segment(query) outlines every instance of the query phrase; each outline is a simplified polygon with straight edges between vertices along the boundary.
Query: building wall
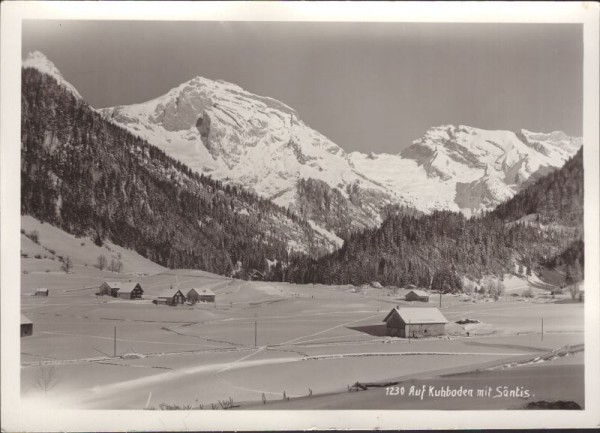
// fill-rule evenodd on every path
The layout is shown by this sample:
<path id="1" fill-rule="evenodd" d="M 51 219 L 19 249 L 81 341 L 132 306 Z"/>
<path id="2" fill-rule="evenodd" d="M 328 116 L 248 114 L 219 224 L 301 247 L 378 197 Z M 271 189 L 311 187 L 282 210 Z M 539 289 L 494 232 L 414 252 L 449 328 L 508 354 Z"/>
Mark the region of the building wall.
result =
<path id="1" fill-rule="evenodd" d="M 386 334 L 389 336 L 395 336 L 405 338 L 419 338 L 443 335 L 445 334 L 445 324 L 442 323 L 438 324 L 405 324 L 396 313 L 393 313 L 386 323 Z"/>
<path id="2" fill-rule="evenodd" d="M 390 336 L 400 336 L 400 330 L 403 325 L 399 317 L 396 313 L 393 313 L 389 318 L 386 323 L 386 334 Z"/>
<path id="3" fill-rule="evenodd" d="M 419 338 L 435 336 L 444 335 L 445 333 L 445 324 L 408 324 L 400 329 L 400 336 L 406 338 Z"/>
<path id="4" fill-rule="evenodd" d="M 420 296 L 416 294 L 412 293 L 410 293 L 405 296 L 405 300 L 410 301 L 416 301 L 425 302 L 429 302 L 429 297 Z"/>
<path id="5" fill-rule="evenodd" d="M 182 294 L 178 293 L 169 298 L 166 303 L 169 305 L 173 305 L 184 304 L 185 302 L 185 298 Z"/>
<path id="6" fill-rule="evenodd" d="M 177 293 L 177 294 L 173 296 L 173 302 L 175 305 L 178 304 L 183 304 L 185 301 L 185 297 L 181 294 Z"/>
<path id="7" fill-rule="evenodd" d="M 131 298 L 134 299 L 141 299 L 143 294 L 143 289 L 142 291 L 141 287 L 137 287 L 132 291 Z"/>
<path id="8" fill-rule="evenodd" d="M 100 287 L 98 293 L 100 295 L 110 295 L 112 294 L 110 286 L 109 286 L 105 283 L 103 283 Z"/>
<path id="9" fill-rule="evenodd" d="M 20 335 L 21 337 L 30 336 L 33 334 L 33 324 L 21 324 L 21 328 Z"/>
<path id="10" fill-rule="evenodd" d="M 191 291 L 187 294 L 186 299 L 186 300 L 193 303 L 198 302 L 200 298 L 199 294 L 195 291 Z"/>
<path id="11" fill-rule="evenodd" d="M 199 297 L 199 301 L 204 302 L 215 302 L 215 296 L 213 295 L 200 295 Z"/>

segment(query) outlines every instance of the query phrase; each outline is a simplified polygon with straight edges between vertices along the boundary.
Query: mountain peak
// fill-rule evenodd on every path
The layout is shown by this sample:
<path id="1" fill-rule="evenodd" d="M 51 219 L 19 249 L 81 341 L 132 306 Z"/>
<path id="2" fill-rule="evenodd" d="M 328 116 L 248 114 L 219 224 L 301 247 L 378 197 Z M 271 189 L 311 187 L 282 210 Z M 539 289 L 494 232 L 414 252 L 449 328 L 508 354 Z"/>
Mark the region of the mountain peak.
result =
<path id="1" fill-rule="evenodd" d="M 28 54 L 22 64 L 22 68 L 34 68 L 45 74 L 53 77 L 63 86 L 69 90 L 73 95 L 80 99 L 83 99 L 75 87 L 65 80 L 58 68 L 44 54 L 39 51 L 33 51 Z"/>

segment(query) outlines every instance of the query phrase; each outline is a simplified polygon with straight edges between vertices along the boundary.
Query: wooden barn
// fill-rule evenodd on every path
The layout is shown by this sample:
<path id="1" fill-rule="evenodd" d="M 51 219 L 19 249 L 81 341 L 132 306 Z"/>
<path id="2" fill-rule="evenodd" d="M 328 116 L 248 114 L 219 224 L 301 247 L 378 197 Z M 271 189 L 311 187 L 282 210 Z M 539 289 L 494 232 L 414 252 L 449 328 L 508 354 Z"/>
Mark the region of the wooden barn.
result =
<path id="1" fill-rule="evenodd" d="M 48 296 L 49 294 L 49 290 L 46 288 L 38 288 L 35 293 L 35 296 Z"/>
<path id="2" fill-rule="evenodd" d="M 98 294 L 101 295 L 106 295 L 116 297 L 119 289 L 121 288 L 121 282 L 105 282 L 100 286 Z"/>
<path id="3" fill-rule="evenodd" d="M 185 304 L 186 299 L 182 292 L 179 290 L 167 289 L 169 290 L 165 290 L 158 295 L 156 301 L 157 304 L 164 304 L 174 306 L 180 304 Z"/>
<path id="4" fill-rule="evenodd" d="M 445 335 L 445 325 L 448 321 L 437 308 L 393 308 L 383 321 L 386 322 L 386 334 L 392 336 L 397 336 L 405 338 L 418 338 L 442 335 Z"/>
<path id="5" fill-rule="evenodd" d="M 143 294 L 143 290 L 140 284 L 136 282 L 124 282 L 126 283 L 121 283 L 121 287 L 117 290 L 116 297 L 123 299 L 141 299 Z"/>
<path id="6" fill-rule="evenodd" d="M 22 337 L 31 336 L 33 333 L 33 322 L 25 316 L 26 315 L 21 314 L 21 325 L 20 336 Z"/>
<path id="7" fill-rule="evenodd" d="M 429 293 L 426 292 L 421 290 L 413 289 L 408 292 L 405 296 L 405 301 L 409 301 L 429 302 Z"/>
<path id="8" fill-rule="evenodd" d="M 205 289 L 195 288 L 191 288 L 188 292 L 186 296 L 187 301 L 192 303 L 203 302 L 215 302 L 215 294 L 212 290 L 204 288 Z"/>

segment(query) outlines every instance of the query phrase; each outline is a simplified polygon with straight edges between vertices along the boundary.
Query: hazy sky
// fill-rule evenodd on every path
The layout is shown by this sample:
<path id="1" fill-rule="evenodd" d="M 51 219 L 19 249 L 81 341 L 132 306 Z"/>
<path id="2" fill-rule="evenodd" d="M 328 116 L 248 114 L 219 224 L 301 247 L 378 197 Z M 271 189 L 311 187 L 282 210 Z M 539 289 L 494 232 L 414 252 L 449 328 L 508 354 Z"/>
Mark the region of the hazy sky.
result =
<path id="1" fill-rule="evenodd" d="M 488 129 L 527 129 L 538 132 L 562 130 L 571 135 L 582 135 L 583 61 L 582 26 L 577 24 L 457 24 L 202 22 L 84 21 L 48 21 L 23 22 L 23 56 L 34 49 L 43 52 L 92 106 L 99 108 L 147 101 L 198 75 L 234 82 L 250 92 L 276 98 L 296 109 L 304 121 L 348 151 L 354 150 L 397 153 L 433 126 L 444 124 L 462 124 Z"/>

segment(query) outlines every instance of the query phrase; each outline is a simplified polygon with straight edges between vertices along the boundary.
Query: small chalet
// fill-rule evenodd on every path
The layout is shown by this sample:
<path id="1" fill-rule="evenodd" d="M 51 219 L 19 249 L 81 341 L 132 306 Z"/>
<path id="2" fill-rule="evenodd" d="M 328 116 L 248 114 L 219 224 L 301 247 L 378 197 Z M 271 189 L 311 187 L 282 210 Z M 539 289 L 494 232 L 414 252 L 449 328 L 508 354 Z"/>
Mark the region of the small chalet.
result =
<path id="1" fill-rule="evenodd" d="M 408 292 L 405 296 L 405 301 L 409 301 L 429 302 L 429 293 L 426 292 L 421 290 L 413 289 Z"/>
<path id="2" fill-rule="evenodd" d="M 442 335 L 445 335 L 445 325 L 448 321 L 437 308 L 393 308 L 383 321 L 386 322 L 386 334 L 392 336 L 397 336 L 405 338 L 418 338 Z"/>
<path id="3" fill-rule="evenodd" d="M 156 301 L 157 304 L 162 304 L 174 306 L 180 304 L 185 304 L 186 299 L 182 292 L 179 290 L 167 289 L 169 290 L 165 290 L 158 295 Z"/>
<path id="4" fill-rule="evenodd" d="M 35 296 L 46 296 L 46 298 L 49 294 L 49 290 L 46 288 L 38 288 L 35 293 Z"/>
<path id="5" fill-rule="evenodd" d="M 105 282 L 100 286 L 98 294 L 101 295 L 106 295 L 116 297 L 118 292 L 121 287 L 122 283 L 120 282 Z"/>
<path id="6" fill-rule="evenodd" d="M 215 294 L 212 290 L 204 288 L 205 289 L 195 288 L 191 288 L 188 292 L 186 296 L 186 300 L 192 303 L 201 302 L 215 302 Z"/>
<path id="7" fill-rule="evenodd" d="M 116 297 L 122 299 L 141 299 L 143 294 L 143 290 L 140 284 L 136 282 L 125 282 L 121 283 L 121 287 L 117 290 Z"/>
<path id="8" fill-rule="evenodd" d="M 33 333 L 33 325 L 32 321 L 25 316 L 26 315 L 21 314 L 21 323 L 20 336 L 22 337 L 31 336 Z"/>

